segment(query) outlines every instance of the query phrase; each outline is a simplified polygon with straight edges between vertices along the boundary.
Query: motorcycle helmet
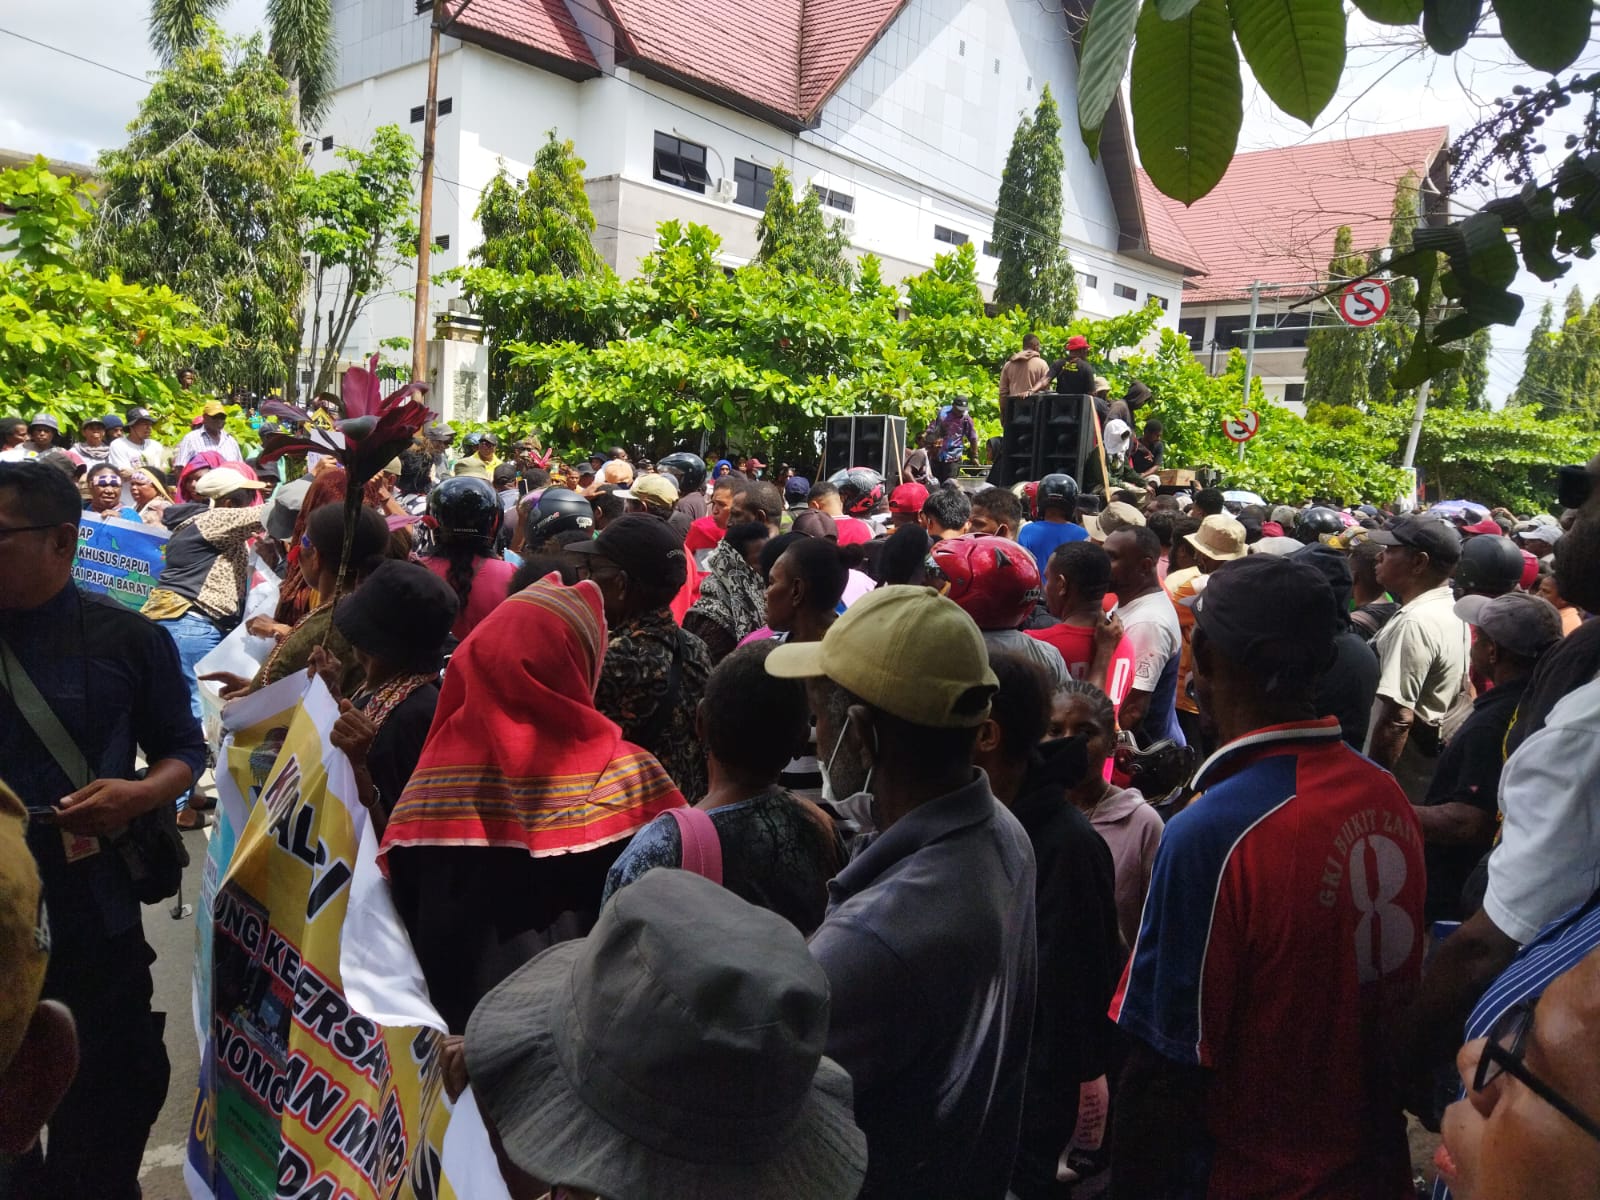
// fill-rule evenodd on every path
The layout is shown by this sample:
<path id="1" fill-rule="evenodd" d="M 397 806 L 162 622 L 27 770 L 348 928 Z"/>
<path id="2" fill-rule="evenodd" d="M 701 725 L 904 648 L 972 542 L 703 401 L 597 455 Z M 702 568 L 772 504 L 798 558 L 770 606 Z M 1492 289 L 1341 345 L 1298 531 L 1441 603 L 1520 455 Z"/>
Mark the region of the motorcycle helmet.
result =
<path id="1" fill-rule="evenodd" d="M 525 544 L 531 549 L 559 534 L 573 530 L 588 530 L 593 528 L 594 509 L 590 501 L 575 491 L 564 488 L 549 488 L 544 491 L 529 516 L 531 523 L 525 534 Z"/>
<path id="2" fill-rule="evenodd" d="M 469 476 L 456 476 L 442 482 L 433 489 L 428 499 L 428 514 L 437 530 L 446 535 L 471 536 L 493 539 L 498 532 L 503 516 L 503 510 L 498 496 L 489 481 Z"/>
<path id="3" fill-rule="evenodd" d="M 1069 518 L 1073 515 L 1080 492 L 1078 482 L 1066 473 L 1052 473 L 1045 476 L 1040 480 L 1035 498 L 1035 511 L 1042 513 L 1048 505 L 1053 504 L 1063 508 Z"/>
<path id="4" fill-rule="evenodd" d="M 664 456 L 657 465 L 659 470 L 673 474 L 677 479 L 680 496 L 701 490 L 704 486 L 707 476 L 707 468 L 703 459 L 692 453 L 680 451 Z"/>
<path id="5" fill-rule="evenodd" d="M 1295 524 L 1293 536 L 1303 544 L 1315 544 L 1321 541 L 1323 535 L 1340 535 L 1346 527 L 1345 523 L 1340 514 L 1331 508 L 1319 506 L 1312 508 L 1301 514 Z"/>
<path id="6" fill-rule="evenodd" d="M 886 498 L 886 490 L 883 476 L 871 468 L 854 467 L 835 473 L 828 481 L 838 488 L 842 505 L 846 514 L 855 517 L 864 517 L 872 513 Z"/>
<path id="7" fill-rule="evenodd" d="M 1006 539 L 976 535 L 966 535 L 934 543 L 930 550 L 927 571 L 929 583 L 950 598 L 972 617 L 981 630 L 1016 630 L 1027 617 L 1040 597 L 1040 574 L 1035 560 L 1024 548 Z"/>
<path id="8" fill-rule="evenodd" d="M 1480 594 L 1493 597 L 1512 591 L 1520 585 L 1524 572 L 1522 552 L 1509 537 L 1481 535 L 1468 539 L 1463 546 L 1454 577 L 1455 588 L 1459 595 Z"/>

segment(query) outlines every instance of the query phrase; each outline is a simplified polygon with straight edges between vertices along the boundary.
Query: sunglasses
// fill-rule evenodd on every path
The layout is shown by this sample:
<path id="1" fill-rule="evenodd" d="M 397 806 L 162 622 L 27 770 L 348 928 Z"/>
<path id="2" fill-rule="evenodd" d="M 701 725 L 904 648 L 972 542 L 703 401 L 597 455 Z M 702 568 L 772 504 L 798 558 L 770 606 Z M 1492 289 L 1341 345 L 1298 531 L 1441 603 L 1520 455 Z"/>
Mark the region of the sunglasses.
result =
<path id="1" fill-rule="evenodd" d="M 1525 1000 L 1509 1009 L 1499 1017 L 1488 1032 L 1485 1046 L 1479 1060 L 1473 1083 L 1473 1090 L 1480 1092 L 1503 1073 L 1511 1075 L 1591 1137 L 1600 1142 L 1600 1123 L 1583 1113 L 1576 1105 L 1530 1071 L 1524 1060 L 1533 1025 L 1535 1010 L 1533 1002 Z"/>

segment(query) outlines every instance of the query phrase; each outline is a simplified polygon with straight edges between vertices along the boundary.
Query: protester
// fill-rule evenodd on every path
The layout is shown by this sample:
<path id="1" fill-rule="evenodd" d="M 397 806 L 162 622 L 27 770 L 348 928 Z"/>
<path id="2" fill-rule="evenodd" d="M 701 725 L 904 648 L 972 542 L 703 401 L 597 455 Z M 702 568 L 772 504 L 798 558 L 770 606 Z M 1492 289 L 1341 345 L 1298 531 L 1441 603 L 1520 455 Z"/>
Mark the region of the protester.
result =
<path id="1" fill-rule="evenodd" d="M 1469 639 L 1467 627 L 1453 611 L 1454 597 L 1447 582 L 1460 556 L 1460 536 L 1449 523 L 1423 515 L 1399 518 L 1390 529 L 1373 531 L 1369 539 L 1383 547 L 1376 565 L 1378 582 L 1400 601 L 1402 608 L 1374 639 L 1381 667 L 1376 704 L 1369 733 L 1367 753 L 1380 765 L 1395 771 L 1408 793 L 1420 799 L 1438 751 L 1440 724 L 1467 680 Z"/>
<path id="2" fill-rule="evenodd" d="M 158 477 L 151 471 L 138 467 L 130 473 L 126 480 L 125 491 L 134 506 L 138 519 L 144 523 L 161 527 L 163 515 L 172 502 L 170 495 Z"/>
<path id="3" fill-rule="evenodd" d="M 971 515 L 967 531 L 975 535 L 994 536 L 1017 541 L 1019 532 L 1023 527 L 1023 514 L 1020 500 L 1010 491 L 997 487 L 988 487 L 977 493 L 971 500 Z"/>
<path id="4" fill-rule="evenodd" d="M 66 1007 L 78 1024 L 78 1074 L 48 1124 L 47 1140 L 14 1165 L 10 1182 L 17 1196 L 135 1198 L 147 1137 L 166 1097 L 169 1068 L 162 1037 L 164 1015 L 152 1011 L 152 951 L 142 932 L 139 900 L 124 857 L 105 838 L 172 805 L 205 767 L 206 746 L 187 700 L 184 676 L 173 641 L 149 621 L 116 603 L 85 595 L 71 581 L 82 502 L 70 480 L 45 464 L 0 463 L 0 535 L 8 565 L 0 577 L 0 757 L 6 779 L 31 814 L 26 837 L 39 871 L 50 920 L 50 956 L 41 995 Z M 0 973 L 0 1012 L 27 999 L 38 963 L 24 971 Z M 2 1093 L 0 1128 L 42 1116 L 40 1108 L 13 1108 L 11 1094 Z M 39 1061 L 34 1079 L 41 1097 L 58 1086 L 60 1065 Z M 50 1007 L 41 1032 L 60 1038 L 60 1016 Z M 28 715 L 30 691 L 53 717 Z M 139 755 L 147 766 L 135 778 Z"/>
<path id="5" fill-rule="evenodd" d="M 1039 595 L 1040 579 L 1037 565 L 1022 547 L 997 544 L 997 539 L 968 535 L 934 543 L 929 554 L 928 582 L 958 604 L 976 622 L 991 653 L 1009 652 L 1034 663 L 1044 672 L 1054 691 L 1071 678 L 1061 652 L 1051 643 L 1030 636 L 1019 628 L 1031 613 Z"/>
<path id="6" fill-rule="evenodd" d="M 706 479 L 706 464 L 698 455 L 683 451 L 678 451 L 663 457 L 658 464 L 659 469 L 674 479 L 679 495 L 674 505 L 674 511 L 688 516 L 691 523 L 706 517 L 709 513 L 708 501 L 704 490 Z"/>
<path id="7" fill-rule="evenodd" d="M 974 742 L 997 686 L 982 636 L 960 607 L 926 588 L 879 588 L 852 607 L 819 642 L 779 646 L 767 659 L 767 670 L 780 677 L 827 679 L 814 687 L 819 746 L 830 746 L 828 771 L 835 796 L 866 795 L 878 836 L 852 859 L 831 885 L 828 915 L 810 942 L 827 975 L 834 1005 L 827 1049 L 853 1078 L 857 1120 L 868 1138 L 869 1158 L 864 1197 L 1004 1197 L 1015 1157 L 1033 1012 L 1036 965 L 1033 855 L 1019 822 L 996 803 L 983 774 L 973 769 Z"/>
<path id="8" fill-rule="evenodd" d="M 1537 593 L 1556 608 L 1560 616 L 1564 637 L 1577 631 L 1584 622 L 1584 614 L 1561 594 L 1553 573 L 1542 577 L 1538 582 Z"/>
<path id="9" fill-rule="evenodd" d="M 1060 1195 L 1057 1165 L 1069 1143 L 1097 1150 L 1104 1126 L 1073 1136 L 1093 1115 L 1104 1115 L 1113 1032 L 1105 1014 L 1125 952 L 1118 931 L 1112 858 L 1105 843 L 1076 809 L 1062 799 L 1094 768 L 1086 759 L 1084 741 L 1076 737 L 1043 744 L 1049 699 L 1046 677 L 1031 662 L 1003 652 L 989 658 L 1000 686 L 992 702 L 990 718 L 979 730 L 975 760 L 988 777 L 997 799 L 1009 808 L 1027 833 L 1036 859 L 1036 915 L 1038 986 L 1018 1153 L 1009 1191 L 1023 1200 Z"/>
<path id="10" fill-rule="evenodd" d="M 685 541 L 685 549 L 704 566 L 704 561 L 699 557 L 702 552 L 711 550 L 721 542 L 728 527 L 735 491 L 746 482 L 729 474 L 725 474 L 714 481 L 709 500 L 709 515 L 694 520 Z"/>
<path id="11" fill-rule="evenodd" d="M 720 883 L 745 900 L 785 918 L 806 937 L 822 922 L 828 899 L 828 883 L 844 864 L 844 849 L 830 820 L 816 805 L 793 796 L 778 783 L 780 772 L 806 745 L 809 721 L 804 690 L 797 682 L 768 676 L 764 664 L 774 645 L 766 641 L 737 649 L 715 669 L 694 712 L 696 731 L 707 752 L 710 784 L 695 808 L 710 814 L 711 828 L 696 836 L 714 838 L 720 858 Z M 608 875 L 606 898 L 655 867 L 685 867 L 684 834 L 673 812 L 656 818 L 636 835 Z"/>
<path id="12" fill-rule="evenodd" d="M 908 449 L 902 462 L 901 478 L 904 483 L 914 483 L 928 491 L 940 485 L 934 466 L 934 457 L 939 447 L 940 441 L 937 429 L 930 427 L 925 429 L 918 443 Z"/>
<path id="13" fill-rule="evenodd" d="M 132 507 L 122 505 L 123 480 L 109 464 L 100 463 L 88 472 L 87 479 L 89 494 L 88 512 L 101 517 L 119 517 L 129 520 L 138 520 L 138 511 Z"/>
<path id="14" fill-rule="evenodd" d="M 922 509 L 923 525 L 934 543 L 964 536 L 969 530 L 972 505 L 965 493 L 954 487 L 941 487 L 934 490 L 925 502 Z"/>
<path id="15" fill-rule="evenodd" d="M 808 495 L 808 504 L 811 509 L 825 514 L 834 519 L 840 544 L 849 545 L 869 542 L 873 537 L 873 531 L 868 523 L 854 516 L 846 515 L 840 487 L 832 481 L 824 481 L 813 486 Z"/>
<path id="16" fill-rule="evenodd" d="M 183 436 L 173 453 L 172 462 L 175 468 L 183 468 L 198 454 L 205 451 L 215 452 L 224 462 L 239 462 L 244 457 L 236 440 L 226 429 L 226 409 L 219 401 L 209 400 L 201 410 L 201 427 Z"/>
<path id="17" fill-rule="evenodd" d="M 975 427 L 969 412 L 969 399 L 964 396 L 955 396 L 949 405 L 941 410 L 929 427 L 929 432 L 938 440 L 933 452 L 932 469 L 937 480 L 942 483 L 956 476 L 963 460 L 963 450 L 969 447 L 972 461 L 978 460 L 978 446 Z"/>
<path id="18" fill-rule="evenodd" d="M 884 542 L 877 556 L 874 574 L 880 585 L 922 585 L 926 580 L 926 567 L 930 538 L 921 526 L 908 525 L 896 529 Z"/>
<path id="19" fill-rule="evenodd" d="M 1009 429 L 1012 421 L 1012 403 L 1016 398 L 1029 396 L 1044 389 L 1051 376 L 1050 366 L 1041 355 L 1041 342 L 1036 334 L 1030 333 L 1023 338 L 1022 349 L 1007 361 L 1001 372 L 999 384 L 999 404 L 1002 429 Z"/>
<path id="20" fill-rule="evenodd" d="M 1024 526 L 1017 534 L 1017 540 L 1040 562 L 1047 562 L 1058 546 L 1087 539 L 1088 531 L 1074 521 L 1079 493 L 1078 483 L 1069 475 L 1054 472 L 1040 480 L 1034 499 L 1038 519 Z"/>
<path id="21" fill-rule="evenodd" d="M 1336 721 L 1315 718 L 1311 681 L 1332 658 L 1338 613 L 1332 590 L 1313 568 L 1273 556 L 1254 556 L 1215 571 L 1197 605 L 1195 677 L 1202 715 L 1222 748 L 1196 775 L 1197 797 L 1165 827 L 1135 948 L 1111 1012 L 1134 1042 L 1113 1120 L 1113 1197 L 1180 1195 L 1185 1187 L 1213 1195 L 1282 1195 L 1403 1195 L 1411 1181 L 1405 1123 L 1388 1080 L 1388 1029 L 1410 997 L 1422 963 L 1424 870 L 1416 819 L 1392 778 L 1343 744 Z"/>
<path id="22" fill-rule="evenodd" d="M 761 524 L 766 526 L 774 537 L 780 532 L 781 523 L 786 511 L 782 493 L 776 485 L 766 481 L 752 480 L 736 491 L 730 515 L 730 525 Z"/>
<path id="23" fill-rule="evenodd" d="M 1111 561 L 1102 548 L 1086 541 L 1063 543 L 1051 556 L 1046 567 L 1044 601 L 1056 624 L 1044 629 L 1029 630 L 1029 636 L 1052 645 L 1060 653 L 1071 679 L 1088 681 L 1103 691 L 1119 709 L 1131 686 L 1135 668 L 1134 647 L 1120 627 L 1113 629 L 1106 615 L 1103 602 L 1111 583 Z"/>
<path id="24" fill-rule="evenodd" d="M 0 418 L 0 462 L 21 462 L 35 456 L 30 445 L 28 422 L 20 418 Z"/>
<path id="25" fill-rule="evenodd" d="M 35 415 L 29 425 L 29 435 L 35 455 L 41 455 L 56 447 L 60 439 L 60 427 L 56 418 L 47 413 L 42 412 Z"/>
<path id="26" fill-rule="evenodd" d="M 1199 727 L 1198 707 L 1191 693 L 1192 666 L 1193 598 L 1201 593 L 1210 574 L 1225 563 L 1239 560 L 1247 554 L 1247 531 L 1241 522 L 1226 514 L 1203 518 L 1198 529 L 1184 534 L 1193 566 L 1174 575 L 1169 573 L 1163 585 L 1174 606 L 1182 638 L 1173 713 L 1188 745 L 1204 746 Z"/>
<path id="27" fill-rule="evenodd" d="M 707 777 L 703 740 L 696 727 L 695 711 L 705 692 L 712 665 L 705 644 L 691 632 L 678 627 L 668 606 L 686 579 L 687 556 L 664 519 L 644 514 L 629 514 L 609 526 L 591 541 L 576 543 L 571 549 L 583 556 L 580 572 L 601 590 L 610 635 L 595 696 L 595 708 L 618 724 L 625 739 L 652 753 L 686 798 L 698 799 L 706 793 Z"/>
<path id="28" fill-rule="evenodd" d="M 1377 578 L 1377 561 L 1385 547 L 1366 538 L 1351 547 L 1348 558 L 1353 577 L 1351 622 L 1354 629 L 1369 644 L 1387 623 L 1400 611 L 1401 605 L 1389 599 L 1387 591 Z"/>
<path id="29" fill-rule="evenodd" d="M 1081 335 L 1074 335 L 1068 338 L 1065 357 L 1051 366 L 1047 381 L 1048 388 L 1064 395 L 1093 395 L 1095 388 L 1095 376 L 1088 359 L 1091 348 L 1087 338 Z M 1100 419 L 1105 420 L 1105 411 L 1099 411 Z"/>
<path id="30" fill-rule="evenodd" d="M 929 488 L 920 482 L 907 482 L 899 485 L 891 492 L 889 500 L 889 525 L 891 529 L 899 529 L 908 525 L 920 526 L 923 509 L 930 494 Z"/>
<path id="31" fill-rule="evenodd" d="M 43 883 L 26 839 L 28 814 L 19 797 L 0 782 L 0 974 L 8 983 L 0 1002 L 0 1195 L 11 1195 L 8 1180 L 11 1162 L 34 1148 L 41 1130 L 65 1095 L 78 1066 L 78 1041 L 72 1014 L 60 1001 L 41 999 L 50 955 L 50 926 L 43 899 Z"/>
<path id="32" fill-rule="evenodd" d="M 630 836 L 660 812 L 684 801 L 654 757 L 623 739 L 615 724 L 593 707 L 606 643 L 603 595 L 589 580 L 570 587 L 542 580 L 499 605 L 455 652 L 441 690 L 436 717 L 415 771 L 391 814 L 378 856 L 428 985 L 430 999 L 453 1034 L 461 1032 L 477 1001 L 518 966 L 552 943 L 585 934 L 598 914 L 606 874 Z"/>
<path id="33" fill-rule="evenodd" d="M 1104 548 L 1111 561 L 1111 578 L 1118 602 L 1118 614 L 1135 653 L 1134 679 L 1118 713 L 1121 727 L 1135 732 L 1144 748 L 1168 739 L 1187 744 L 1174 714 L 1181 657 L 1181 629 L 1174 605 L 1159 581 L 1155 565 L 1160 552 L 1159 539 L 1147 527 L 1139 526 L 1117 531 L 1105 540 Z"/>
<path id="34" fill-rule="evenodd" d="M 462 640 L 502 601 L 514 566 L 495 556 L 494 544 L 504 515 L 492 487 L 480 479 L 456 477 L 440 484 L 429 496 L 428 507 L 435 534 L 434 552 L 423 560 L 423 565 L 448 582 L 457 595 L 459 608 L 452 634 Z"/>
<path id="35" fill-rule="evenodd" d="M 104 419 L 92 417 L 82 422 L 79 430 L 80 438 L 71 448 L 89 464 L 106 463 L 109 454 L 110 446 L 107 427 Z"/>
<path id="36" fill-rule="evenodd" d="M 750 561 L 752 550 L 756 556 L 770 536 L 769 526 L 759 523 L 731 526 L 725 539 L 711 554 L 699 597 L 684 617 L 683 627 L 704 642 L 713 666 L 727 656 L 748 635 L 766 623 L 764 602 L 765 582 Z"/>
<path id="37" fill-rule="evenodd" d="M 1561 639 L 1560 618 L 1545 600 L 1522 593 L 1513 593 L 1493 599 L 1477 594 L 1457 602 L 1454 613 L 1476 631 L 1469 654 L 1473 677 L 1482 685 L 1470 715 L 1441 754 L 1425 797 L 1416 811 L 1426 845 L 1428 885 L 1426 917 L 1428 921 L 1463 919 L 1462 889 L 1481 857 L 1492 847 L 1499 823 L 1498 787 L 1504 760 L 1505 736 L 1533 670 L 1542 654 Z"/>
<path id="38" fill-rule="evenodd" d="M 349 697 L 340 697 L 340 715 L 329 736 L 334 746 L 346 754 L 354 771 L 358 795 L 381 837 L 395 804 L 414 771 L 438 706 L 440 657 L 456 615 L 457 599 L 447 584 L 416 563 L 385 560 L 333 610 L 332 625 L 350 648 L 362 682 Z"/>
<path id="39" fill-rule="evenodd" d="M 542 1196 L 615 1198 L 692 1196 L 699 1200 L 844 1200 L 859 1193 L 867 1162 L 866 1141 L 851 1114 L 852 1079 L 824 1051 L 830 1029 L 829 981 L 789 924 L 688 871 L 651 871 L 608 903 L 589 936 L 552 949 L 513 973 L 478 1004 L 465 1033 L 466 1066 L 512 1200 L 539 1200 Z"/>
<path id="40" fill-rule="evenodd" d="M 1352 626 L 1349 617 L 1352 589 L 1352 575 L 1347 557 L 1334 548 L 1320 543 L 1299 548 L 1288 557 L 1311 566 L 1322 574 L 1333 591 L 1340 616 L 1333 663 L 1317 680 L 1314 687 L 1314 704 L 1320 716 L 1332 716 L 1339 721 L 1343 740 L 1354 749 L 1360 750 L 1364 744 L 1379 681 L 1379 664 L 1367 642 Z"/>

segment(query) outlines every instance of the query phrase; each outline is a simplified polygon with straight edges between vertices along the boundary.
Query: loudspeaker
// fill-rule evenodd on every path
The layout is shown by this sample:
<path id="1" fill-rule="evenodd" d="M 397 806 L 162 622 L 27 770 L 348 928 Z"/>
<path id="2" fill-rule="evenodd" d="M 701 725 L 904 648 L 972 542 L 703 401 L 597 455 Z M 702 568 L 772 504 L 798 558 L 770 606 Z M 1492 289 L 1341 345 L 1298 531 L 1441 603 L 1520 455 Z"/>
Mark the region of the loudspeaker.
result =
<path id="1" fill-rule="evenodd" d="M 1098 467 L 1093 462 L 1095 454 L 1093 403 L 1091 396 L 1041 393 L 1011 401 L 1011 419 L 1004 433 L 999 484 L 1008 487 L 1023 481 L 1033 481 L 1053 472 L 1071 475 L 1085 490 L 1099 484 Z M 1095 479 L 1086 481 L 1084 472 L 1094 465 Z"/>
<path id="2" fill-rule="evenodd" d="M 879 472 L 891 488 L 899 481 L 901 467 L 906 451 L 905 418 L 879 415 L 828 417 L 825 422 L 822 479 L 852 467 L 867 467 Z"/>

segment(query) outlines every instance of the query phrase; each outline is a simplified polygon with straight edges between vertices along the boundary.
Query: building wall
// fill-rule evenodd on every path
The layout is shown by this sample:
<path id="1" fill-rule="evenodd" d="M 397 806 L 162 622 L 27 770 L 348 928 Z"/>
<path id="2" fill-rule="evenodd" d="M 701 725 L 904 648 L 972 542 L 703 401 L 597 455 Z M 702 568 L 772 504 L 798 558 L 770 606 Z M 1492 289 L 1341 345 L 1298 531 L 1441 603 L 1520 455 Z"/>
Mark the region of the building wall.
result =
<path id="1" fill-rule="evenodd" d="M 549 129 L 574 142 L 585 168 L 601 254 L 626 278 L 654 244 L 656 225 L 668 218 L 707 225 L 722 237 L 724 261 L 735 266 L 755 256 L 758 212 L 718 195 L 717 180 L 732 185 L 738 160 L 791 169 L 799 189 L 814 181 L 853 196 L 852 245 L 882 258 L 890 282 L 923 270 L 951 244 L 934 239 L 935 225 L 961 231 L 979 248 L 979 280 L 990 293 L 998 260 L 981 252 L 993 226 L 993 199 L 1016 122 L 1048 81 L 1065 114 L 1064 235 L 1080 275 L 1080 308 L 1100 318 L 1137 309 L 1152 294 L 1168 301 L 1168 325 L 1178 318 L 1181 278 L 1115 254 L 1118 232 L 1103 169 L 1090 161 L 1072 130 L 1076 67 L 1059 12 L 1052 17 L 1034 0 L 913 0 L 824 108 L 818 128 L 795 135 L 706 97 L 623 68 L 580 83 L 447 37 L 441 49 L 439 95 L 453 106 L 439 121 L 432 230 L 450 244 L 433 258 L 435 272 L 464 264 L 479 235 L 472 210 L 502 161 L 513 176 L 525 175 Z M 342 86 L 319 132 L 339 145 L 364 144 L 378 125 L 394 122 L 421 142 L 422 124 L 409 116 L 425 100 L 428 15 L 414 15 L 411 0 L 335 0 Z M 654 135 L 658 130 L 705 146 L 712 185 L 703 196 L 653 178 Z M 347 351 L 352 358 L 371 351 L 381 338 L 411 334 L 413 281 L 403 269 L 390 293 L 372 302 Z M 430 310 L 440 313 L 460 290 L 449 283 L 431 288 Z M 312 162 L 317 169 L 337 166 L 336 156 L 317 140 Z"/>
<path id="2" fill-rule="evenodd" d="M 1254 372 L 1269 400 L 1304 414 L 1303 388 L 1305 379 L 1304 330 L 1284 328 L 1279 336 L 1302 344 L 1290 346 L 1275 346 L 1273 335 L 1259 334 L 1253 365 Z M 1212 374 L 1220 374 L 1226 368 L 1233 341 L 1228 335 L 1230 326 L 1248 325 L 1250 306 L 1247 302 L 1185 305 L 1181 315 L 1181 332 L 1190 334 L 1195 356 Z M 1308 309 L 1293 309 L 1286 302 L 1264 303 L 1257 315 L 1257 327 L 1260 331 L 1296 318 L 1304 319 Z M 1323 308 L 1316 317 L 1319 328 L 1328 318 Z M 1243 349 L 1242 336 L 1238 348 Z"/>

